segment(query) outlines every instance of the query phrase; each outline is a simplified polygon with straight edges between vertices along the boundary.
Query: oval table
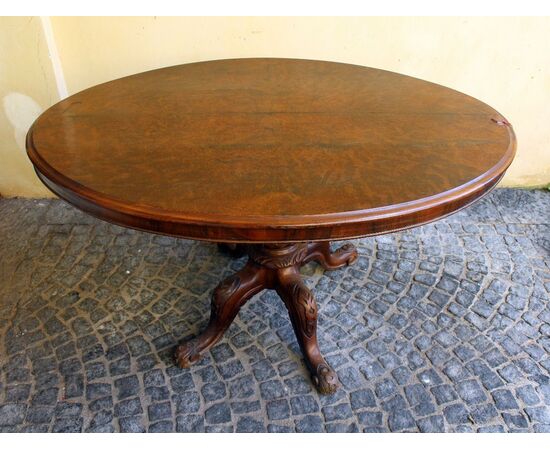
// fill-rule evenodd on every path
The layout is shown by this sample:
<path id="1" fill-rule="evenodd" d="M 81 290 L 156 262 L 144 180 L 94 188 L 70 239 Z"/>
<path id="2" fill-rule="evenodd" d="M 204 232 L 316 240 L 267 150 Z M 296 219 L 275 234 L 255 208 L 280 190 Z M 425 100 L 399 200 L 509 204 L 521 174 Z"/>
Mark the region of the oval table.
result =
<path id="1" fill-rule="evenodd" d="M 184 238 L 218 242 L 221 249 L 236 256 L 249 255 L 244 268 L 220 283 L 213 293 L 210 321 L 203 333 L 176 348 L 176 364 L 185 369 L 218 342 L 245 302 L 264 289 L 275 289 L 285 304 L 312 379 L 319 393 L 332 393 L 338 388 L 337 376 L 321 355 L 316 338 L 317 303 L 300 276 L 300 266 L 314 260 L 330 271 L 354 262 L 359 255 L 351 243 L 332 251 L 329 241 L 362 237 L 406 229 L 444 217 L 472 203 L 495 187 L 514 157 L 516 143 L 511 124 L 495 110 L 472 97 L 432 83 L 391 72 L 347 64 L 309 60 L 262 58 L 209 61 L 163 68 L 108 82 L 77 93 L 49 108 L 34 123 L 27 135 L 27 152 L 41 181 L 56 195 L 93 216 L 122 226 Z"/>

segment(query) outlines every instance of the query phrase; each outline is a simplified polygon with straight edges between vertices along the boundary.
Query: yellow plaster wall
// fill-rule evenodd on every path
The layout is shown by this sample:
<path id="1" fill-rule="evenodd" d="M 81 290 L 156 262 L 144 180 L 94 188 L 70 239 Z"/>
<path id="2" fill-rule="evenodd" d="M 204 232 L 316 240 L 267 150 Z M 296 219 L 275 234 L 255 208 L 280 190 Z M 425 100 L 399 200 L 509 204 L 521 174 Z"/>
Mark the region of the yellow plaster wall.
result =
<path id="1" fill-rule="evenodd" d="M 51 17 L 53 32 L 69 94 L 102 82 L 138 72 L 165 66 L 208 59 L 265 56 L 292 57 L 340 61 L 376 67 L 403 73 L 445 85 L 476 97 L 496 108 L 512 122 L 518 136 L 518 154 L 501 185 L 508 186 L 538 186 L 550 183 L 550 128 L 547 124 L 550 112 L 550 18 L 414 18 L 354 17 L 350 18 L 294 17 L 107 17 Z M 0 185 L 0 194 L 36 195 L 40 192 L 21 189 L 25 185 L 36 185 L 26 166 L 17 177 L 17 170 L 9 170 L 13 177 Z M 49 100 L 56 101 L 50 94 L 33 94 L 42 108 Z M 16 70 L 27 71 L 36 61 L 28 60 Z M 43 75 L 38 70 L 35 79 L 36 87 L 50 84 L 37 80 Z M 31 39 L 26 43 L 34 50 L 37 43 Z"/>
<path id="2" fill-rule="evenodd" d="M 0 187 L 0 195 L 7 197 L 15 196 L 41 197 L 50 195 L 48 191 L 37 178 L 26 155 L 24 141 L 27 130 L 38 115 L 46 108 L 58 100 L 56 85 L 40 18 L 36 17 L 0 17 Z"/>

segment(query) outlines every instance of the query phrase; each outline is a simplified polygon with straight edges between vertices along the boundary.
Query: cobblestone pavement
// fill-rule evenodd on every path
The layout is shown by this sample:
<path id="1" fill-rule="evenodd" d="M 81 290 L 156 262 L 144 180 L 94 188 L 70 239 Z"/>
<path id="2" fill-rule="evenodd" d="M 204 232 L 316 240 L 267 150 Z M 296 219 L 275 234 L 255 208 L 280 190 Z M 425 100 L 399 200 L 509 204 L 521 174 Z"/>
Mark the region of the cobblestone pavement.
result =
<path id="1" fill-rule="evenodd" d="M 302 269 L 320 304 L 320 346 L 341 379 L 342 387 L 334 396 L 320 397 L 312 388 L 283 305 L 273 292 L 260 293 L 245 306 L 223 340 L 203 361 L 188 371 L 175 368 L 170 355 L 178 339 L 197 333 L 206 323 L 209 313 L 209 294 L 220 280 L 245 263 L 219 254 L 214 244 L 172 239 L 120 228 L 94 219 L 56 200 L 0 200 L 0 431 L 239 431 L 305 432 L 324 431 L 479 431 L 550 431 L 550 226 L 550 192 L 500 189 L 472 207 L 439 222 L 408 231 L 355 241 L 362 256 L 355 266 L 326 274 L 313 262 Z"/>

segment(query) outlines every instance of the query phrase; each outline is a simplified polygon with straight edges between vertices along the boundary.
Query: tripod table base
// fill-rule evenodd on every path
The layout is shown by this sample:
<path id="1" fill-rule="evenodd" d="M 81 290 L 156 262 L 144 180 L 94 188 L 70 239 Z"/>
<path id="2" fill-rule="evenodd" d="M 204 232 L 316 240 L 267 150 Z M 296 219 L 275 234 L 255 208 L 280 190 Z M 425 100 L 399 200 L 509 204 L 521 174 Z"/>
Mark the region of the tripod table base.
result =
<path id="1" fill-rule="evenodd" d="M 323 394 L 330 394 L 336 391 L 338 387 L 337 375 L 324 359 L 319 349 L 316 335 L 318 310 L 315 298 L 302 279 L 299 270 L 301 266 L 313 260 L 318 262 L 327 270 L 332 270 L 355 263 L 358 256 L 356 248 L 351 244 L 346 244 L 332 253 L 329 242 L 318 243 L 262 244 L 249 245 L 239 244 L 219 244 L 220 250 L 237 257 L 248 253 L 248 262 L 241 270 L 222 281 L 216 288 L 213 294 L 209 324 L 201 334 L 177 347 L 175 353 L 176 361 L 179 367 L 186 368 L 190 366 L 219 341 L 236 316 L 240 308 L 254 295 L 265 289 L 274 289 L 282 299 L 287 309 L 307 367 L 317 390 Z"/>

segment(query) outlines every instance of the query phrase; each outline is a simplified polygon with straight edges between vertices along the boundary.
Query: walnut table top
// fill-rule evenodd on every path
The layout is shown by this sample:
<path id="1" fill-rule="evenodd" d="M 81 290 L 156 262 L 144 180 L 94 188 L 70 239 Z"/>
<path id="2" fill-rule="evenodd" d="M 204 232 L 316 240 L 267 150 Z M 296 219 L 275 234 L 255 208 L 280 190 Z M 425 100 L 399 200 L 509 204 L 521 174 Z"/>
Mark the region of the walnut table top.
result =
<path id="1" fill-rule="evenodd" d="M 391 72 L 347 64 L 306 60 L 280 59 L 233 59 L 187 64 L 142 73 L 95 86 L 70 97 L 51 107 L 36 121 L 28 135 L 28 153 L 44 183 L 58 195 L 95 216 L 123 225 L 188 238 L 216 241 L 265 242 L 342 239 L 390 231 L 424 223 L 447 214 L 475 200 L 498 181 L 514 157 L 515 139 L 511 126 L 498 112 L 476 99 L 442 86 Z"/>
<path id="2" fill-rule="evenodd" d="M 187 238 L 220 242 L 220 249 L 238 257 L 248 254 L 248 260 L 240 271 L 221 282 L 214 291 L 210 320 L 204 332 L 176 347 L 175 360 L 182 369 L 190 366 L 219 341 L 243 304 L 263 289 L 276 289 L 287 309 L 314 385 L 322 393 L 332 393 L 338 388 L 338 376 L 322 356 L 316 338 L 318 304 L 299 273 L 300 266 L 315 260 L 328 271 L 356 262 L 359 253 L 351 243 L 332 251 L 329 241 L 391 232 L 436 220 L 472 203 L 496 185 L 514 158 L 516 143 L 512 126 L 496 110 L 471 97 L 439 85 L 391 72 L 347 64 L 307 60 L 263 58 L 210 61 L 165 68 L 123 78 L 87 89 L 54 105 L 38 118 L 27 135 L 27 152 L 41 180 L 57 195 L 94 216 L 128 227 Z"/>

